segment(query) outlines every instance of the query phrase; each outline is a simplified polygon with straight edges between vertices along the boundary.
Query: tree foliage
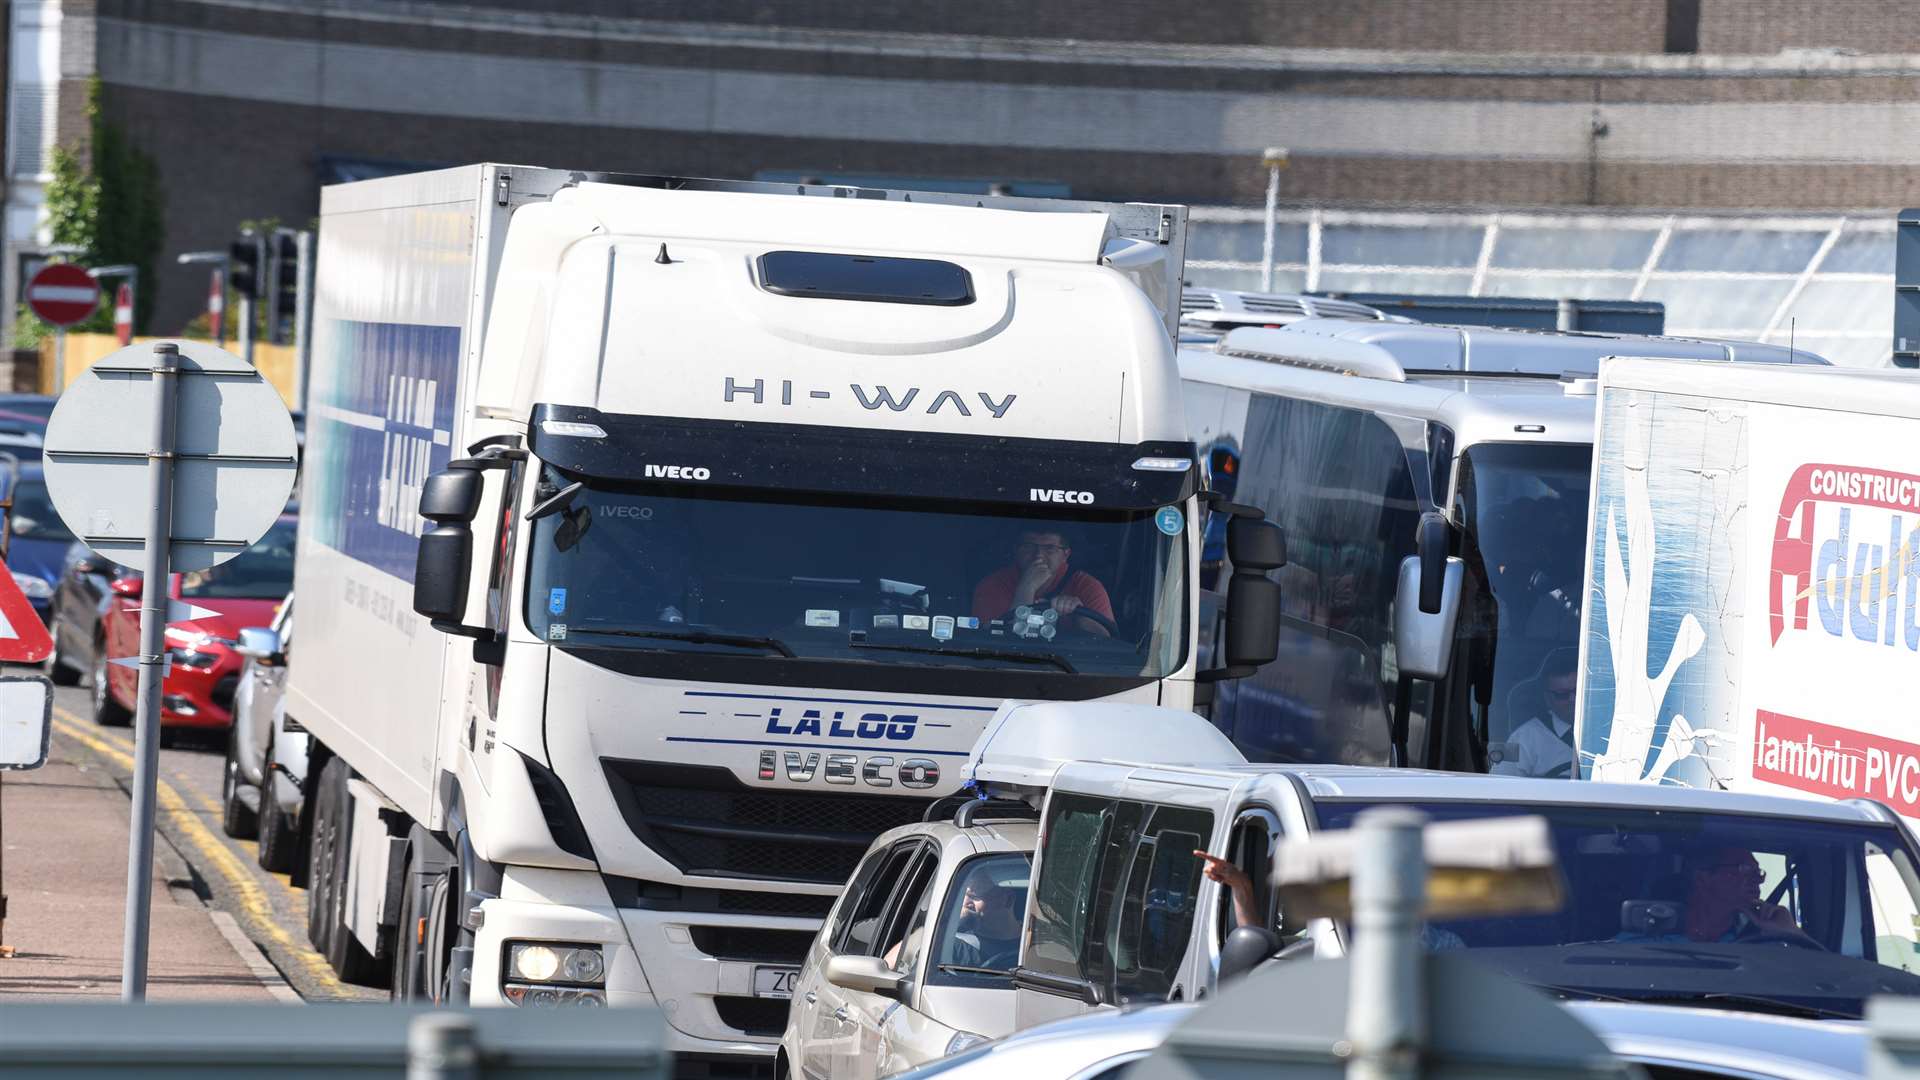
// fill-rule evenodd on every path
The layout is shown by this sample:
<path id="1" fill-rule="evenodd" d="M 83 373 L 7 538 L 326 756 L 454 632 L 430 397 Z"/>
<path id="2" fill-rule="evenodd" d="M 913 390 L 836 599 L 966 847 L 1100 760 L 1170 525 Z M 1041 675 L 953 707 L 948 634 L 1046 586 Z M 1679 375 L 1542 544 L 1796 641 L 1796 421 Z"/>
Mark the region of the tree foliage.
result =
<path id="1" fill-rule="evenodd" d="M 64 147 L 55 147 L 52 157 L 52 177 L 46 197 L 53 242 L 77 248 L 76 261 L 89 266 L 128 264 L 138 266 L 141 286 L 136 297 L 135 332 L 144 333 L 153 305 L 157 260 L 164 242 L 164 202 L 157 163 L 115 123 L 106 118 L 101 104 L 102 86 L 97 77 L 89 83 L 87 112 L 90 132 L 90 152 L 85 158 Z M 101 310 L 76 330 L 112 331 L 112 303 L 103 303 Z"/>

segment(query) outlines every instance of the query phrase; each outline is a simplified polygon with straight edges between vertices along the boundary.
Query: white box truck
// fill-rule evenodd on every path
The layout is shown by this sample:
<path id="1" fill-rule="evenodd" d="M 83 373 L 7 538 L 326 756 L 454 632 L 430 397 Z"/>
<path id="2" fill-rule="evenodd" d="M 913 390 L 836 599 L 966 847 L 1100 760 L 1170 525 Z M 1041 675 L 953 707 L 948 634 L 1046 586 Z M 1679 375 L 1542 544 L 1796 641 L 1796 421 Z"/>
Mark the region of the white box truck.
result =
<path id="1" fill-rule="evenodd" d="M 605 175 L 489 164 L 343 185 L 324 190 L 297 588 L 306 643 L 287 687 L 287 714 L 315 739 L 303 816 L 312 940 L 347 977 L 392 981 L 396 996 L 506 1004 L 660 1004 L 686 1060 L 770 1055 L 806 944 L 871 838 L 959 790 L 958 767 L 1001 700 L 1110 700 L 1191 707 L 1196 682 L 1239 674 L 1271 657 L 1278 588 L 1251 569 L 1232 600 L 1226 668 L 1198 671 L 1194 646 L 1200 491 L 1172 347 L 1182 263 L 1184 209 Z M 1243 512 L 1233 541 L 1240 569 L 1284 560 L 1277 529 Z"/>
<path id="2" fill-rule="evenodd" d="M 1899 372 L 1610 358 L 1601 370 L 1578 731 L 1583 762 L 1590 777 L 1836 798 L 1872 797 L 1912 820 L 1920 817 L 1920 734 L 1902 707 L 1904 682 L 1920 667 L 1920 482 L 1912 450 L 1920 434 L 1920 381 Z"/>

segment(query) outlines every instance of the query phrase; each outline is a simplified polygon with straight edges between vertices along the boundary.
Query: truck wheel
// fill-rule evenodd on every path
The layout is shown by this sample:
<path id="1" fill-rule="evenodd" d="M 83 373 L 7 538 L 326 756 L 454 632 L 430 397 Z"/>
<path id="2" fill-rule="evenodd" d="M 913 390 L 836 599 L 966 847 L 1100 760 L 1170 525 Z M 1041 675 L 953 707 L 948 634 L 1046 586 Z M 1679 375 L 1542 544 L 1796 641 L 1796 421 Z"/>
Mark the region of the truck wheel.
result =
<path id="1" fill-rule="evenodd" d="M 316 873 L 325 872 L 328 878 L 327 907 L 320 909 L 330 925 L 326 928 L 327 944 L 322 951 L 330 965 L 342 981 L 357 985 L 380 986 L 385 974 L 346 924 L 346 914 L 349 898 L 346 888 L 351 856 L 351 821 L 347 788 L 348 768 L 340 758 L 329 760 L 321 785 L 322 797 L 327 799 L 330 840 L 327 865 L 314 867 Z M 310 905 L 310 924 L 314 908 Z"/>
<path id="2" fill-rule="evenodd" d="M 236 733 L 230 730 L 224 766 L 223 791 L 223 831 L 230 837 L 241 839 L 253 838 L 257 834 L 259 816 L 254 809 L 248 807 L 240 796 L 239 763 L 237 759 Z M 263 789 L 261 804 L 263 811 L 266 806 Z"/>
<path id="3" fill-rule="evenodd" d="M 333 878 L 334 850 L 338 828 L 336 821 L 338 815 L 333 806 L 335 786 L 332 782 L 336 771 L 345 768 L 336 758 L 328 760 L 310 797 L 314 803 L 308 854 L 308 939 L 315 951 L 326 957 L 329 953 L 336 884 Z"/>

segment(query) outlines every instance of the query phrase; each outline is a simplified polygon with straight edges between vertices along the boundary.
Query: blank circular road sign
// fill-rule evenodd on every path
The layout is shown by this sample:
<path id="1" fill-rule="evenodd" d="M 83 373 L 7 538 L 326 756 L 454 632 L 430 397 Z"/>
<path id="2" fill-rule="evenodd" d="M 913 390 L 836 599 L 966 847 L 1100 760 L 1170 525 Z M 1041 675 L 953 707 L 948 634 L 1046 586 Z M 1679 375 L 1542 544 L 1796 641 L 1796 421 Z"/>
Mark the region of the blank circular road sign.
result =
<path id="1" fill-rule="evenodd" d="M 70 326 L 86 320 L 98 307 L 101 297 L 101 289 L 85 268 L 69 263 L 51 263 L 39 270 L 29 282 L 26 295 L 30 308 L 43 321 L 58 327 Z"/>
<path id="2" fill-rule="evenodd" d="M 297 471 L 296 443 L 291 418 L 277 391 L 250 364 L 206 342 L 176 341 L 179 352 L 170 567 L 175 573 L 209 568 L 241 553 L 265 534 L 285 508 Z M 153 408 L 152 343 L 121 348 L 90 367 L 62 395 L 47 424 L 43 453 L 45 482 L 56 512 L 77 537 L 103 556 L 137 571 L 141 570 L 150 502 L 148 466 Z"/>

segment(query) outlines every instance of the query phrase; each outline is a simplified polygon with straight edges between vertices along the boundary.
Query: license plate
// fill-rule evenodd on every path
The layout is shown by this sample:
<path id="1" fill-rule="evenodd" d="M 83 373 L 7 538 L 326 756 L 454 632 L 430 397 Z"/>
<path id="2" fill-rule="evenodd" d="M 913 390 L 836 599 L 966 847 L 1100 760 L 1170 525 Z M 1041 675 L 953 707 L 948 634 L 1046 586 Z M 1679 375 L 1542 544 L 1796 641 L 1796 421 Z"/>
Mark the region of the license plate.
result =
<path id="1" fill-rule="evenodd" d="M 778 998 L 792 998 L 799 973 L 799 968 L 756 966 L 754 972 L 753 993 L 755 997 Z"/>

